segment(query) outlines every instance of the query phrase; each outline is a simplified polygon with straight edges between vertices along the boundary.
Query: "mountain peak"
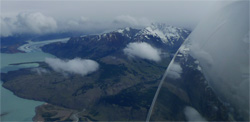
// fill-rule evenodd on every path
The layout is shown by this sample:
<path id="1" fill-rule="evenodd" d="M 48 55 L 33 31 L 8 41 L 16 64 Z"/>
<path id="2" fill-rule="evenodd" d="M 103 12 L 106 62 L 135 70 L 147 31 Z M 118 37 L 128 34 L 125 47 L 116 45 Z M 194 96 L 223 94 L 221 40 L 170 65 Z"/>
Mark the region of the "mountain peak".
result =
<path id="1" fill-rule="evenodd" d="M 139 35 L 146 36 L 144 37 L 148 38 L 148 35 L 155 37 L 157 37 L 161 39 L 158 41 L 161 41 L 166 44 L 171 45 L 173 45 L 175 40 L 176 41 L 183 37 L 182 36 L 183 34 L 187 35 L 191 32 L 185 29 L 171 26 L 170 26 L 166 24 L 162 23 L 152 23 L 151 25 L 141 30 L 137 35 L 137 36 Z"/>
<path id="2" fill-rule="evenodd" d="M 113 32 L 115 32 L 122 33 L 130 31 L 132 28 L 128 27 L 120 29 L 119 29 Z"/>

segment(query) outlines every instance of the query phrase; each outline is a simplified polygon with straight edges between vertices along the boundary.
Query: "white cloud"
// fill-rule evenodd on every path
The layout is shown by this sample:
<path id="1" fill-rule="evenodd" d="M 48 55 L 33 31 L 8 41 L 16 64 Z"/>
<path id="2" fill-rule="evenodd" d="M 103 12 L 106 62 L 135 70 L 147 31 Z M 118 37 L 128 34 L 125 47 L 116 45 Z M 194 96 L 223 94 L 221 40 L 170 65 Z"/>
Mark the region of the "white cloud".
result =
<path id="1" fill-rule="evenodd" d="M 41 13 L 37 12 L 39 13 L 19 13 L 17 16 L 13 17 L 1 17 L 1 36 L 9 36 L 15 34 L 41 34 L 55 32 L 57 29 L 57 22 L 51 17 L 46 16 Z"/>
<path id="2" fill-rule="evenodd" d="M 12 23 L 13 23 L 11 19 L 9 18 L 5 18 L 1 17 L 1 30 L 0 35 L 5 37 L 8 36 L 12 35 L 13 31 L 12 33 L 13 25 Z"/>
<path id="3" fill-rule="evenodd" d="M 128 15 L 139 18 L 142 17 L 148 18 L 151 20 L 155 20 L 158 22 L 165 22 L 170 25 L 174 25 L 178 26 L 182 25 L 186 27 L 186 26 L 190 26 L 194 27 L 199 21 L 202 17 L 207 15 L 206 12 L 214 9 L 214 2 L 222 0 L 174 0 L 156 0 L 158 1 L 151 0 L 147 0 L 142 2 L 141 0 L 137 1 L 129 0 L 123 1 L 125 0 L 119 1 L 100 1 L 73 0 L 75 1 L 67 0 L 53 0 L 53 2 L 49 1 L 36 0 L 32 1 L 27 1 L 23 2 L 23 0 L 3 0 L 1 8 L 2 12 L 0 13 L 3 15 L 13 15 L 20 12 L 27 11 L 38 11 L 45 14 L 56 18 L 61 21 L 65 21 L 65 19 L 70 18 L 70 19 L 79 17 L 84 15 L 95 20 L 108 21 L 112 21 L 114 17 L 121 15 Z"/>
<path id="4" fill-rule="evenodd" d="M 149 44 L 144 42 L 132 42 L 134 43 L 129 43 L 125 49 L 123 50 L 125 54 L 129 56 L 130 57 L 138 57 L 144 59 L 155 61 L 156 61 L 156 62 L 161 60 L 160 54 L 162 53 L 157 49 L 153 47 Z"/>
<path id="5" fill-rule="evenodd" d="M 43 68 L 35 68 L 31 71 L 33 71 L 40 75 L 44 74 L 49 73 L 49 71 Z"/>
<path id="6" fill-rule="evenodd" d="M 52 69 L 58 72 L 62 72 L 79 74 L 83 76 L 84 76 L 93 72 L 97 70 L 98 70 L 99 66 L 100 65 L 96 62 L 92 60 L 76 58 L 71 60 L 67 60 L 67 61 L 56 58 L 46 58 L 45 61 Z"/>
<path id="7" fill-rule="evenodd" d="M 83 23 L 87 22 L 89 19 L 90 18 L 85 17 L 81 16 L 83 17 L 80 17 L 80 22 Z"/>
<path id="8" fill-rule="evenodd" d="M 199 61 L 203 63 L 203 67 L 204 65 L 208 67 L 212 65 L 214 61 L 212 60 L 214 60 L 212 56 L 210 55 L 212 54 L 210 54 L 203 49 L 202 50 L 202 46 L 197 43 L 195 43 L 191 45 L 190 50 L 192 51 L 193 55 L 199 55 Z"/>
<path id="9" fill-rule="evenodd" d="M 182 69 L 180 65 L 181 64 L 176 63 L 172 63 L 169 67 L 169 70 L 167 76 L 173 79 L 177 79 L 181 77 Z"/>
<path id="10" fill-rule="evenodd" d="M 23 12 L 14 16 L 8 17 L 5 16 L 1 16 L 1 36 L 4 37 L 11 36 L 17 34 L 39 34 L 41 35 L 51 33 L 55 33 L 68 32 L 72 33 L 76 32 L 86 34 L 98 34 L 104 32 L 115 30 L 119 28 L 129 27 L 138 28 L 142 28 L 147 26 L 151 24 L 151 23 L 148 19 L 144 18 L 135 18 L 131 16 L 127 15 L 123 15 L 112 18 L 109 21 L 99 20 L 83 16 L 82 16 L 75 18 L 71 18 L 66 20 L 64 19 L 57 20 L 51 17 L 45 15 L 39 12 L 35 13 L 31 13 Z"/>
<path id="11" fill-rule="evenodd" d="M 46 16 L 41 13 L 22 13 L 17 16 L 17 22 L 19 22 L 19 24 L 23 24 L 18 26 L 22 26 L 26 27 L 32 31 L 34 31 L 34 32 L 39 34 L 43 33 L 54 32 L 56 30 L 57 26 L 57 24 L 55 20 L 51 17 Z"/>
<path id="12" fill-rule="evenodd" d="M 116 24 L 120 25 L 121 26 L 127 26 L 132 27 L 130 26 L 135 27 L 142 27 L 149 26 L 152 22 L 151 23 L 148 19 L 144 18 L 136 18 L 129 15 L 119 15 L 121 16 L 117 16 L 114 20 L 113 23 Z"/>
<path id="13" fill-rule="evenodd" d="M 206 121 L 199 113 L 197 110 L 189 106 L 186 106 L 184 110 L 184 114 L 185 114 L 187 120 L 191 122 L 196 121 L 204 121 L 202 122 Z"/>
<path id="14" fill-rule="evenodd" d="M 89 18 L 85 17 L 82 16 L 82 17 L 76 19 L 72 19 L 67 21 L 63 23 L 60 24 L 65 25 L 60 28 L 63 29 L 67 31 L 72 31 L 70 32 L 75 31 L 83 31 L 92 30 L 91 27 L 94 28 L 92 27 L 97 26 L 93 24 L 93 20 L 92 22 Z"/>
<path id="15" fill-rule="evenodd" d="M 93 18 L 83 17 L 83 16 L 79 18 L 69 20 L 64 23 L 60 23 L 64 25 L 61 29 L 62 30 L 70 31 L 70 32 L 74 31 L 86 33 L 97 33 L 110 31 L 115 30 L 119 28 L 129 27 L 138 28 L 142 28 L 147 26 L 151 24 L 151 23 L 148 19 L 144 18 L 137 18 L 127 15 L 122 15 L 115 17 L 108 21 L 106 21 L 94 20 Z"/>

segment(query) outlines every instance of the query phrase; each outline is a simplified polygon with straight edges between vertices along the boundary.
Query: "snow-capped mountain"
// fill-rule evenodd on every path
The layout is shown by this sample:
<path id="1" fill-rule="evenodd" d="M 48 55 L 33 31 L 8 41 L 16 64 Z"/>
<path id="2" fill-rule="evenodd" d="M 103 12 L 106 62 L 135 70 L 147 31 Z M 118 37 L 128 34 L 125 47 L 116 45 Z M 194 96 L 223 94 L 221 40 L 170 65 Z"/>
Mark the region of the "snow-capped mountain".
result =
<path id="1" fill-rule="evenodd" d="M 191 32 L 185 29 L 171 26 L 165 24 L 155 23 L 154 24 L 139 31 L 136 35 L 137 36 L 142 37 L 140 38 L 144 37 L 148 39 L 150 39 L 150 36 L 156 38 L 160 38 L 156 40 L 159 41 L 160 41 L 167 45 L 172 46 L 174 45 L 176 41 L 184 40 L 190 33 Z"/>
<path id="2" fill-rule="evenodd" d="M 163 50 L 167 50 L 171 52 L 176 52 L 180 46 L 188 36 L 188 35 L 192 32 L 183 28 L 180 28 L 167 25 L 166 24 L 154 23 L 149 26 L 142 29 L 137 29 L 129 27 L 123 28 L 113 31 L 104 33 L 97 35 L 89 35 L 83 36 L 79 38 L 71 38 L 72 42 L 87 40 L 96 41 L 102 41 L 99 43 L 113 43 L 108 45 L 110 45 L 118 47 L 121 47 L 128 43 L 133 42 L 145 42 L 157 48 L 162 48 Z"/>
<path id="3" fill-rule="evenodd" d="M 43 49 L 46 52 L 50 52 L 56 55 L 60 57 L 74 57 L 74 55 L 79 56 L 77 57 L 82 57 L 82 55 L 90 54 L 95 58 L 100 57 L 96 55 L 92 55 L 92 53 L 96 53 L 99 55 L 106 55 L 110 53 L 113 53 L 126 47 L 128 43 L 135 42 L 145 42 L 149 44 L 154 47 L 166 52 L 174 53 L 178 50 L 180 46 L 188 36 L 191 33 L 188 30 L 171 26 L 167 26 L 166 24 L 152 24 L 151 26 L 141 29 L 136 29 L 128 27 L 116 30 L 111 32 L 105 33 L 98 35 L 88 35 L 80 37 L 76 37 L 72 38 L 66 43 L 62 44 L 62 43 L 46 45 Z M 70 52 L 76 52 L 73 56 Z M 59 55 L 55 54 L 58 50 L 58 54 Z"/>

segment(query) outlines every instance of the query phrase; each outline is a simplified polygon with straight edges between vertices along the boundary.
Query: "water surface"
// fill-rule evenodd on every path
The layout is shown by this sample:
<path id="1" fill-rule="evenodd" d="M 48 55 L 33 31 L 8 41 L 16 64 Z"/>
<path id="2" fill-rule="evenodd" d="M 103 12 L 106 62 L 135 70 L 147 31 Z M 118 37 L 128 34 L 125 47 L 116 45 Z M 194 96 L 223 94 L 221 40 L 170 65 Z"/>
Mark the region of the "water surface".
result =
<path id="1" fill-rule="evenodd" d="M 2 81 L 1 83 L 0 90 L 1 96 L 1 106 L 0 111 L 1 109 L 1 114 L 6 113 L 8 113 L 7 114 L 1 117 L 1 121 L 32 121 L 32 118 L 35 114 L 35 107 L 39 105 L 43 104 L 43 102 L 36 101 L 20 98 L 16 96 L 10 91 L 2 87 Z M 8 64 L 19 63 L 27 62 L 40 61 L 44 61 L 45 57 L 55 57 L 51 55 L 41 52 L 34 52 L 30 53 L 25 53 L 7 54 L 1 53 L 1 72 L 6 72 L 21 69 L 19 68 L 36 67 L 39 65 L 34 63 L 30 64 L 14 65 L 10 65 Z"/>

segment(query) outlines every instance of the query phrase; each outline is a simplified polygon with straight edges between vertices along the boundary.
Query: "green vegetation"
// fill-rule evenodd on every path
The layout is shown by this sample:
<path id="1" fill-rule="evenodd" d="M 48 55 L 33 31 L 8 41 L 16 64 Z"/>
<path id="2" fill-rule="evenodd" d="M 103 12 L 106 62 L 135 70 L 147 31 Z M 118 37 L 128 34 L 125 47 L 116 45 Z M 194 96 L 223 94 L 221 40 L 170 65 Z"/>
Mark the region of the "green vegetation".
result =
<path id="1" fill-rule="evenodd" d="M 144 34 L 140 35 L 136 34 L 141 30 L 131 29 L 122 34 L 117 32 L 112 32 L 100 35 L 93 35 L 81 37 L 73 37 L 66 43 L 55 43 L 44 46 L 42 50 L 62 59 L 72 59 L 78 57 L 78 58 L 95 60 L 100 66 L 96 72 L 83 76 L 77 74 L 56 72 L 50 68 L 45 62 L 39 62 L 39 68 L 44 70 L 40 73 L 32 68 L 21 69 L 16 71 L 11 71 L 7 73 L 2 73 L 1 81 L 5 81 L 2 86 L 14 92 L 17 96 L 29 99 L 44 101 L 51 104 L 78 111 L 80 120 L 89 121 L 95 120 L 110 121 L 114 120 L 117 121 L 127 120 L 140 121 L 144 121 L 153 98 L 160 79 L 165 71 L 172 58 L 171 55 L 176 52 L 179 47 L 189 33 L 184 34 L 182 38 L 174 41 L 177 45 L 171 46 L 159 41 L 158 37 L 151 36 L 149 40 Z M 132 58 L 124 54 L 123 50 L 130 42 L 145 42 L 162 51 L 161 61 L 157 62 L 141 59 L 136 57 Z M 54 121 L 62 118 L 54 117 L 53 109 L 58 109 L 56 108 L 46 108 L 49 110 L 41 111 L 42 119 Z M 68 120 L 71 118 L 67 118 L 63 120 Z M 20 64 L 12 64 L 16 66 Z"/>
<path id="2" fill-rule="evenodd" d="M 133 114 L 133 117 L 129 118 L 132 120 L 144 120 L 145 117 L 150 105 L 159 81 L 163 74 L 170 60 L 167 58 L 163 61 L 158 63 L 140 59 L 132 59 L 130 60 L 116 57 L 116 61 L 108 61 L 112 58 L 110 56 L 99 59 L 98 62 L 100 65 L 100 69 L 94 73 L 84 76 L 73 74 L 65 74 L 53 71 L 46 63 L 39 62 L 39 67 L 48 71 L 45 73 L 39 74 L 32 68 L 21 69 L 16 71 L 11 71 L 7 73 L 2 73 L 2 79 L 4 82 L 3 86 L 12 91 L 18 96 L 29 99 L 44 101 L 53 104 L 80 111 L 83 109 L 87 109 L 82 116 L 86 116 L 90 120 L 108 120 L 111 115 L 117 114 L 116 116 L 121 119 L 113 118 L 116 120 L 126 120 L 127 114 Z M 56 120 L 59 118 L 50 118 L 55 114 L 49 113 L 43 113 L 43 118 L 48 118 L 45 120 Z M 111 112 L 110 109 L 114 109 Z"/>

